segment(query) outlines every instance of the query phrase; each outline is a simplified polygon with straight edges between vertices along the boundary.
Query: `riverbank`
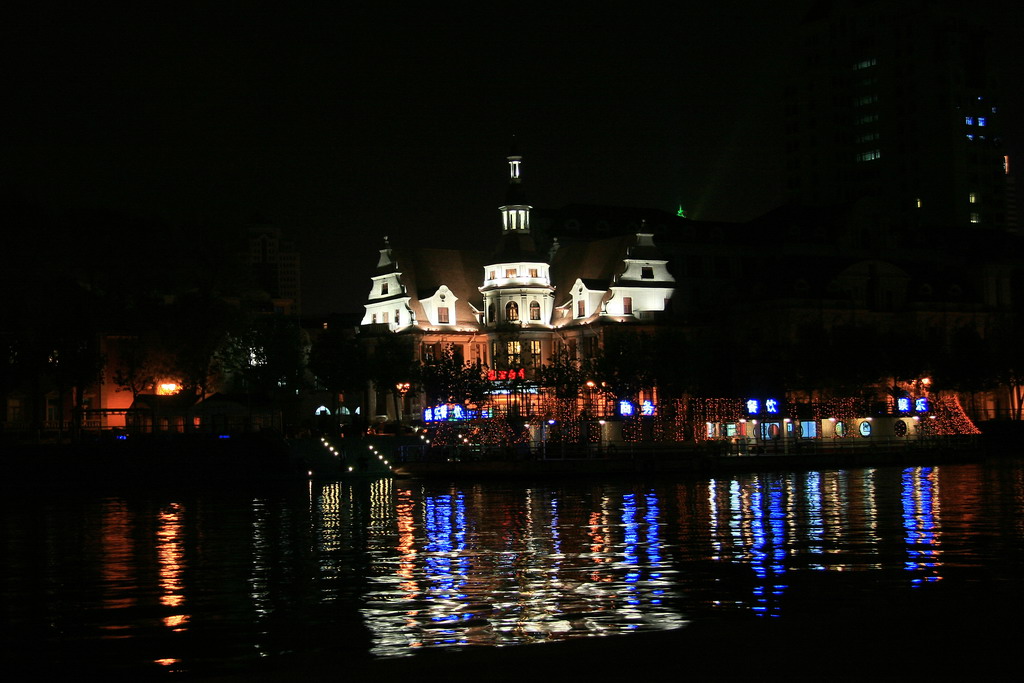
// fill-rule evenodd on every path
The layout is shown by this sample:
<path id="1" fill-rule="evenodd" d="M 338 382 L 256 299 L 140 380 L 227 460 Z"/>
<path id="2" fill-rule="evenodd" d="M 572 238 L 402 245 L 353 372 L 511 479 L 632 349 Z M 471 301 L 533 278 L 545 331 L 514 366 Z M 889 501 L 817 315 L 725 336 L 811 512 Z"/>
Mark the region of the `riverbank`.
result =
<path id="1" fill-rule="evenodd" d="M 557 457 L 446 459 L 426 459 L 399 463 L 394 466 L 396 476 L 418 478 L 455 477 L 482 477 L 651 475 L 694 472 L 701 474 L 718 471 L 730 471 L 855 467 L 900 464 L 935 464 L 976 460 L 998 454 L 999 445 L 972 437 L 948 437 L 930 442 L 917 441 L 882 445 L 850 445 L 828 444 L 798 449 L 735 453 L 715 452 L 689 444 L 649 446 L 639 445 L 578 458 Z"/>
<path id="2" fill-rule="evenodd" d="M 229 438 L 200 435 L 149 435 L 87 443 L 4 445 L 0 462 L 10 484 L 22 476 L 42 477 L 52 481 L 182 481 L 223 480 L 282 481 L 312 477 L 320 479 L 373 478 L 392 476 L 407 478 L 547 478 L 591 476 L 637 476 L 791 469 L 796 470 L 891 465 L 921 465 L 974 461 L 1001 455 L 1019 444 L 1017 432 L 1000 432 L 992 435 L 953 437 L 882 444 L 821 442 L 763 451 L 730 452 L 708 448 L 708 444 L 637 444 L 579 455 L 554 450 L 514 455 L 500 453 L 467 457 L 440 452 L 396 463 L 397 450 L 391 454 L 383 443 L 381 453 L 392 459 L 390 468 L 367 453 L 364 440 L 334 452 L 318 438 L 286 440 L 273 433 L 240 434 Z"/>
<path id="3" fill-rule="evenodd" d="M 3 447 L 0 466 L 6 474 L 3 479 L 7 486 L 17 486 L 21 478 L 30 477 L 55 482 L 103 481 L 108 482 L 206 481 L 287 479 L 309 476 L 301 459 L 294 457 L 278 435 L 253 433 L 226 438 L 203 435 L 136 435 L 122 440 L 110 439 L 74 443 L 9 444 Z"/>

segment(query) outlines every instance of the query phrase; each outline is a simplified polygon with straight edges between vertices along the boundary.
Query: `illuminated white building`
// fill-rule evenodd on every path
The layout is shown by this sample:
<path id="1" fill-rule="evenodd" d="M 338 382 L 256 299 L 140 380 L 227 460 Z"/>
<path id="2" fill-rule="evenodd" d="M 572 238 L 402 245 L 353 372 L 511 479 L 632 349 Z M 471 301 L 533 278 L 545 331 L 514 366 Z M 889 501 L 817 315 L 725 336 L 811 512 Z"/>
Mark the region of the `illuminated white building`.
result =
<path id="1" fill-rule="evenodd" d="M 541 249 L 531 226 L 531 207 L 526 201 L 522 183 L 522 158 L 515 152 L 508 157 L 509 181 L 506 202 L 499 209 L 502 221 L 496 249 L 490 253 L 461 249 L 403 248 L 384 240 L 361 322 L 364 339 L 388 333 L 413 336 L 418 361 L 429 363 L 450 347 L 454 357 L 498 371 L 516 370 L 519 376 L 532 381 L 538 368 L 560 352 L 575 360 L 597 353 L 605 325 L 647 325 L 667 313 L 676 284 L 649 231 L 642 228 L 634 234 L 560 244 L 557 240 Z M 384 392 L 379 392 L 376 413 L 380 418 L 395 412 Z M 419 397 L 409 394 L 403 412 L 415 416 L 423 406 Z"/>

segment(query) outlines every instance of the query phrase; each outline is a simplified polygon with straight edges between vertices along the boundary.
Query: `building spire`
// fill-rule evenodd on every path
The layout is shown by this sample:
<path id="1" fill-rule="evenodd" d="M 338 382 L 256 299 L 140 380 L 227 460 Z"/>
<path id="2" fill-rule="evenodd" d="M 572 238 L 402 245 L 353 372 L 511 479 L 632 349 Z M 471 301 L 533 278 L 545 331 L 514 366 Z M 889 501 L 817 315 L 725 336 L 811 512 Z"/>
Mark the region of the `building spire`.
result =
<path id="1" fill-rule="evenodd" d="M 522 184 L 522 157 L 519 153 L 514 136 L 507 159 L 509 166 L 509 184 L 507 189 L 505 205 L 500 207 L 503 224 L 503 233 L 522 233 L 529 234 L 530 230 L 529 219 L 530 206 L 526 203 L 525 194 Z"/>
<path id="2" fill-rule="evenodd" d="M 518 184 L 521 182 L 520 171 L 520 166 L 522 158 L 518 151 L 514 136 L 510 146 L 510 152 L 507 158 L 510 166 L 510 184 Z"/>

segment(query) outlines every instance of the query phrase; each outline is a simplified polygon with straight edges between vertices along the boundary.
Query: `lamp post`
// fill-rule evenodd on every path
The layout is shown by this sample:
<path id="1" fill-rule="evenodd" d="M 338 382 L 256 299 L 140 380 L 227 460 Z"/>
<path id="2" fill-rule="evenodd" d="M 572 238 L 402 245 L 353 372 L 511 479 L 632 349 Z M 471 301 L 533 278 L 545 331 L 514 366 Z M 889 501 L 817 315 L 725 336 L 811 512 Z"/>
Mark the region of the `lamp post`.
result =
<path id="1" fill-rule="evenodd" d="M 410 388 L 410 384 L 407 382 L 400 382 L 396 384 L 396 388 L 399 398 L 399 404 L 397 407 L 397 418 L 398 426 L 400 427 L 402 423 L 402 419 L 404 411 L 404 400 L 406 395 Z"/>

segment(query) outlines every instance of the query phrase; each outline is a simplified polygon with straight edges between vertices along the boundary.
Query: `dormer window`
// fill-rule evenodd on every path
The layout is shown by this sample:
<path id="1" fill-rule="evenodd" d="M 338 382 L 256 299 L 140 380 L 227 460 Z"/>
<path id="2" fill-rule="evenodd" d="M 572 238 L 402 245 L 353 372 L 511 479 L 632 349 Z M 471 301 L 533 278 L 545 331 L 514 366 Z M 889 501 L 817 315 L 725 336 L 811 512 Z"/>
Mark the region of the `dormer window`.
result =
<path id="1" fill-rule="evenodd" d="M 381 285 L 380 294 L 383 295 L 387 295 L 389 290 L 389 286 L 387 282 L 382 282 Z"/>
<path id="2" fill-rule="evenodd" d="M 539 270 L 535 268 L 531 268 L 530 270 L 529 268 L 529 277 L 534 278 L 538 278 L 539 276 Z"/>
<path id="3" fill-rule="evenodd" d="M 512 278 L 517 277 L 518 273 L 517 268 L 506 268 L 505 273 L 505 278 Z"/>
<path id="4" fill-rule="evenodd" d="M 585 316 L 586 307 L 585 306 L 585 300 L 581 299 L 577 303 L 577 317 L 581 318 Z"/>
<path id="5" fill-rule="evenodd" d="M 641 279 L 654 279 L 653 267 L 649 266 L 641 266 Z"/>
<path id="6" fill-rule="evenodd" d="M 496 278 L 496 271 L 491 270 L 493 271 L 489 271 L 488 279 L 493 280 Z"/>
<path id="7" fill-rule="evenodd" d="M 438 324 L 449 324 L 449 307 L 438 307 L 437 312 Z"/>

